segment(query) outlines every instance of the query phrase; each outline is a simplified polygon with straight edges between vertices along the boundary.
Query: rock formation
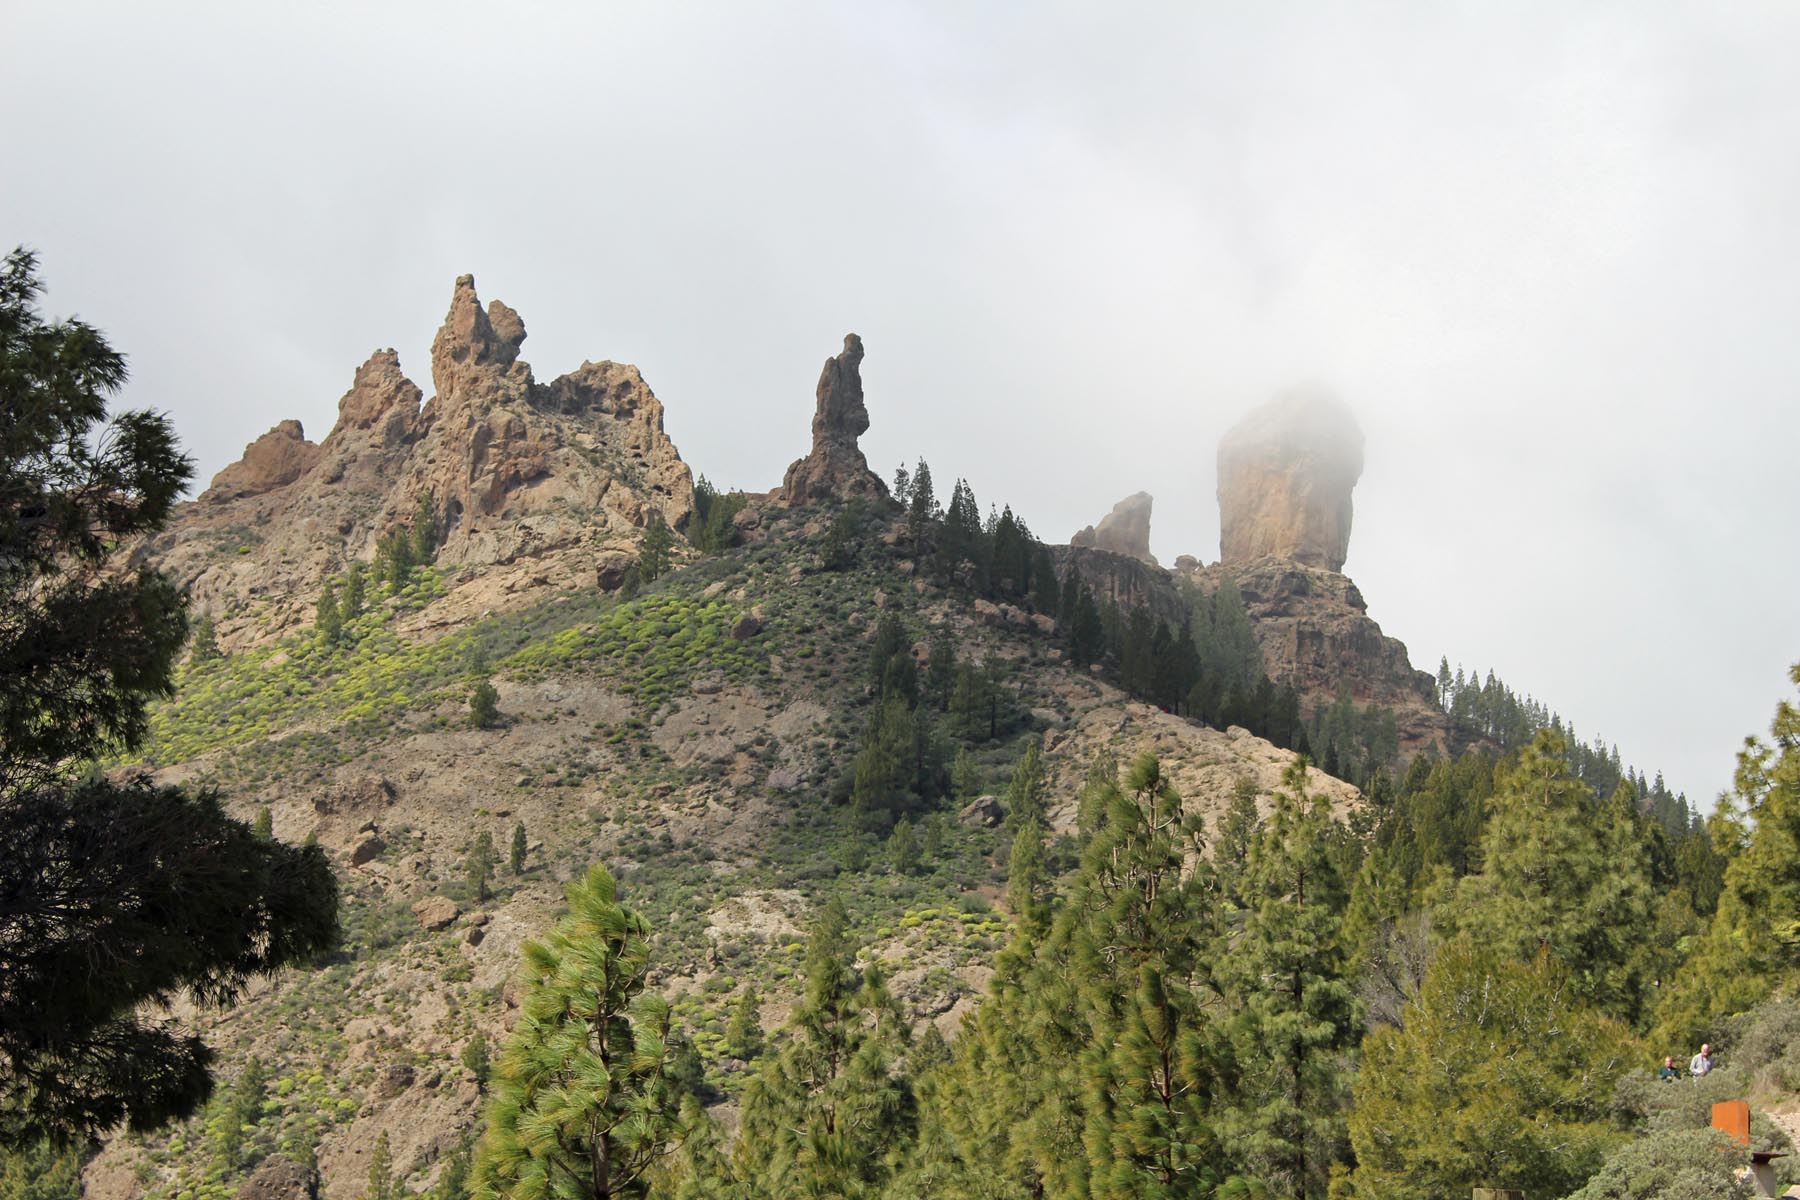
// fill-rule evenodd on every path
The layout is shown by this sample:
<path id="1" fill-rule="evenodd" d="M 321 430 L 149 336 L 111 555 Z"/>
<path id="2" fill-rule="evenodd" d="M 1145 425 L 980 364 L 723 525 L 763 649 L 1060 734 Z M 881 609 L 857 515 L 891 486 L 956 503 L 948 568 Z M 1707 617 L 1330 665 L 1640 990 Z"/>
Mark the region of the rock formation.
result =
<path id="1" fill-rule="evenodd" d="M 1363 467 L 1363 436 L 1353 416 L 1340 402 L 1319 393 L 1297 391 L 1256 408 L 1223 437 L 1218 450 L 1218 496 L 1220 504 L 1222 562 L 1234 566 L 1270 555 L 1339 572 L 1346 559 L 1352 519 L 1351 493 Z"/>
<path id="2" fill-rule="evenodd" d="M 200 498 L 202 502 L 216 504 L 243 497 L 260 495 L 293 482 L 311 468 L 320 459 L 321 447 L 306 440 L 301 423 L 295 420 L 285 420 L 250 444 L 241 460 L 220 471 Z"/>
<path id="3" fill-rule="evenodd" d="M 845 335 L 843 352 L 826 361 L 816 389 L 817 405 L 812 424 L 812 446 L 808 455 L 790 465 L 778 494 L 779 501 L 796 508 L 825 499 L 886 498 L 887 490 L 881 479 L 869 467 L 857 440 L 871 425 L 859 373 L 864 352 L 861 339 L 854 333 Z"/>
<path id="4" fill-rule="evenodd" d="M 1070 539 L 1070 546 L 1094 548 L 1135 558 L 1153 565 L 1159 565 L 1150 551 L 1148 541 L 1153 497 L 1146 492 L 1139 492 L 1118 502 L 1097 526 L 1087 526 Z"/>
<path id="5" fill-rule="evenodd" d="M 523 600 L 538 586 L 593 586 L 595 567 L 634 556 L 641 530 L 657 517 L 679 530 L 693 513 L 692 475 L 664 431 L 662 406 L 633 366 L 592 361 L 544 385 L 518 355 L 527 331 L 517 313 L 497 300 L 482 308 L 471 276 L 456 280 L 448 314 L 432 345 L 434 396 L 426 403 L 391 349 L 377 351 L 356 371 L 331 433 L 317 446 L 305 440 L 298 422 L 286 421 L 248 447 L 243 460 L 222 470 L 200 502 L 182 507 L 168 531 L 139 551 L 190 589 L 198 610 L 214 613 L 226 644 L 279 634 L 308 620 L 320 581 L 358 560 L 368 561 L 384 534 L 409 526 L 426 500 L 439 523 L 436 561 L 443 571 L 468 570 L 467 604 L 475 611 Z M 258 602 L 273 606 L 253 628 L 244 618 Z"/>

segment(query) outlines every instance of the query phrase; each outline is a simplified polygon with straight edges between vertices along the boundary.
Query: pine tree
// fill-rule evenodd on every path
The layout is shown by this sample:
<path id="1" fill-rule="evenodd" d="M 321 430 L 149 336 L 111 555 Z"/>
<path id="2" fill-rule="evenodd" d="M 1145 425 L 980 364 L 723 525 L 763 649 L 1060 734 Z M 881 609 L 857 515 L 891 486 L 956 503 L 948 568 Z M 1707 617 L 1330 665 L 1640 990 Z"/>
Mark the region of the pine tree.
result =
<path id="1" fill-rule="evenodd" d="M 1727 852 L 1715 916 L 1659 1007 L 1659 1035 L 1697 1042 L 1715 1034 L 1721 1017 L 1749 1009 L 1780 985 L 1800 979 L 1800 704 L 1779 702 L 1771 727 L 1771 744 L 1752 736 L 1739 754 L 1733 792 L 1723 798 L 1711 821 L 1711 843 Z M 1800 687 L 1800 663 L 1790 669 L 1790 681 Z"/>
<path id="2" fill-rule="evenodd" d="M 489 897 L 489 887 L 495 862 L 495 852 L 491 836 L 484 830 L 477 835 L 465 859 L 465 871 L 469 886 L 477 902 L 485 902 Z"/>
<path id="3" fill-rule="evenodd" d="M 410 534 L 412 559 L 415 564 L 424 565 L 435 561 L 439 532 L 435 506 L 430 495 L 422 495 L 416 508 Z"/>
<path id="4" fill-rule="evenodd" d="M 1241 897 L 1239 883 L 1249 859 L 1251 847 L 1260 822 L 1257 801 L 1258 792 L 1255 779 L 1246 775 L 1238 778 L 1234 783 L 1231 803 L 1221 824 L 1215 847 L 1214 864 L 1223 894 L 1237 900 Z"/>
<path id="5" fill-rule="evenodd" d="M 511 874 L 516 877 L 521 876 L 524 871 L 528 850 L 527 836 L 524 824 L 518 821 L 514 827 L 511 839 L 509 861 Z"/>
<path id="6" fill-rule="evenodd" d="M 955 640 L 948 628 L 940 627 L 932 636 L 923 689 L 923 699 L 939 712 L 948 711 L 957 679 L 957 660 Z"/>
<path id="7" fill-rule="evenodd" d="M 919 800 L 916 756 L 918 751 L 919 724 L 916 716 L 900 698 L 881 701 L 872 711 L 854 766 L 851 803 L 866 829 L 877 832 L 889 830 L 897 819 L 916 809 Z"/>
<path id="8" fill-rule="evenodd" d="M 491 1073 L 491 1063 L 489 1046 L 486 1038 L 480 1031 L 476 1031 L 465 1045 L 460 1056 L 460 1063 L 474 1076 L 479 1091 L 485 1091 Z"/>
<path id="9" fill-rule="evenodd" d="M 256 837 L 264 842 L 273 840 L 272 819 L 271 809 L 267 805 L 259 806 L 253 827 L 253 831 Z"/>
<path id="10" fill-rule="evenodd" d="M 853 1200 L 877 1195 L 910 1139 L 914 1118 L 911 1082 L 896 1069 L 905 1045 L 904 1026 L 876 967 L 855 967 L 842 905 L 833 900 L 812 927 L 804 967 L 806 991 L 789 1024 L 787 1042 L 779 1054 L 767 1059 L 746 1093 L 734 1165 L 738 1177 L 752 1184 L 752 1196 L 835 1196 Z"/>
<path id="11" fill-rule="evenodd" d="M 477 729 L 493 728 L 499 723 L 498 692 L 490 680 L 482 679 L 474 687 L 469 697 L 470 724 Z"/>
<path id="12" fill-rule="evenodd" d="M 746 985 L 733 1006 L 725 1032 L 725 1046 L 727 1053 L 736 1058 L 748 1061 L 754 1060 L 762 1053 L 764 1042 L 759 994 L 753 985 Z"/>
<path id="13" fill-rule="evenodd" d="M 175 664 L 188 633 L 185 597 L 168 579 L 114 553 L 161 531 L 192 472 L 165 418 L 142 411 L 107 416 L 108 399 L 125 384 L 125 362 L 99 331 L 77 320 L 49 322 L 39 314 L 35 256 L 17 249 L 0 264 L 0 823 L 7 829 L 0 868 L 0 1144 L 28 1147 L 45 1135 L 73 1143 L 123 1126 L 142 1131 L 193 1113 L 209 1096 L 212 1053 L 202 1039 L 148 1014 L 180 995 L 211 1008 L 237 998 L 251 977 L 309 961 L 338 937 L 336 880 L 323 851 L 258 839 L 248 825 L 228 817 L 215 794 L 87 771 L 94 760 L 131 762 L 147 731 L 150 705 L 174 694 Z"/>
<path id="14" fill-rule="evenodd" d="M 343 619 L 338 606 L 335 585 L 328 579 L 321 589 L 316 608 L 315 628 L 322 642 L 328 646 L 334 646 L 341 640 L 343 631 Z"/>
<path id="15" fill-rule="evenodd" d="M 889 836 L 888 851 L 890 861 L 897 874 L 908 875 L 916 873 L 921 865 L 921 848 L 913 823 L 905 817 L 896 822 Z"/>
<path id="16" fill-rule="evenodd" d="M 567 891 L 571 911 L 543 942 L 528 942 L 523 950 L 527 987 L 519 1022 L 502 1055 L 487 1112 L 487 1128 L 476 1154 L 473 1193 L 477 1200 L 548 1200 L 570 1197 L 605 1200 L 649 1195 L 650 1171 L 663 1159 L 678 1132 L 677 1103 L 664 1079 L 670 1011 L 659 999 L 642 996 L 650 956 L 648 923 L 618 903 L 613 879 L 598 866 Z"/>
<path id="17" fill-rule="evenodd" d="M 1650 1058 L 1622 1026 L 1580 1003 L 1561 970 L 1544 953 L 1524 962 L 1459 937 L 1438 949 L 1418 998 L 1407 1006 L 1401 1027 L 1379 1026 L 1366 1038 L 1348 1127 L 1357 1165 L 1348 1192 L 1360 1200 L 1438 1200 L 1483 1187 L 1520 1189 L 1530 1196 L 1563 1196 L 1581 1185 L 1624 1137 L 1609 1118 L 1617 1078 Z"/>
<path id="18" fill-rule="evenodd" d="M 640 580 L 645 583 L 653 582 L 669 569 L 674 538 L 660 512 L 654 512 L 640 542 L 637 564 Z"/>
<path id="19" fill-rule="evenodd" d="M 1570 984 L 1581 998 L 1630 1021 L 1640 1014 L 1646 984 L 1639 961 L 1643 935 L 1650 925 L 1651 897 L 1645 849 L 1634 824 L 1602 809 L 1587 786 L 1572 775 L 1559 738 L 1544 732 L 1497 776 L 1492 816 L 1481 841 L 1481 873 L 1461 880 L 1446 920 L 1452 929 L 1466 931 L 1481 944 L 1526 961 L 1543 951 L 1570 974 Z"/>
<path id="20" fill-rule="evenodd" d="M 353 621 L 364 612 L 366 604 L 366 582 L 363 564 L 359 562 L 352 562 L 346 573 L 344 587 L 340 603 L 340 610 L 343 620 L 347 623 Z"/>
<path id="21" fill-rule="evenodd" d="M 1335 851 L 1345 832 L 1332 818 L 1326 797 L 1306 793 L 1306 761 L 1298 758 L 1288 768 L 1270 814 L 1252 837 L 1240 888 L 1246 910 L 1244 925 L 1228 962 L 1230 989 L 1238 1012 L 1233 1024 L 1239 1074 L 1232 1115 L 1224 1124 L 1239 1155 L 1275 1196 L 1324 1199 L 1328 1167 L 1336 1157 L 1344 1129 L 1344 1061 L 1360 1037 L 1361 1026 L 1346 972 L 1340 926 L 1347 893 Z"/>
<path id="22" fill-rule="evenodd" d="M 430 1192 L 431 1200 L 469 1200 L 471 1161 L 470 1151 L 467 1143 L 461 1143 L 449 1154 L 438 1180 Z"/>
<path id="23" fill-rule="evenodd" d="M 379 1135 L 371 1159 L 362 1200 L 399 1200 L 401 1190 L 393 1176 L 391 1148 L 388 1132 L 384 1129 Z"/>
<path id="24" fill-rule="evenodd" d="M 215 661 L 221 657 L 221 653 L 217 638 L 216 624 L 210 614 L 203 614 L 194 625 L 190 645 L 190 663 L 196 665 Z"/>
<path id="25" fill-rule="evenodd" d="M 952 766 L 952 793 L 958 801 L 966 803 L 973 800 L 979 795 L 982 784 L 981 772 L 973 754 L 966 745 L 959 746 Z"/>
<path id="26" fill-rule="evenodd" d="M 909 494 L 906 524 L 907 542 L 915 562 L 921 558 L 925 547 L 928 532 L 939 516 L 929 465 L 921 457 L 913 474 Z"/>

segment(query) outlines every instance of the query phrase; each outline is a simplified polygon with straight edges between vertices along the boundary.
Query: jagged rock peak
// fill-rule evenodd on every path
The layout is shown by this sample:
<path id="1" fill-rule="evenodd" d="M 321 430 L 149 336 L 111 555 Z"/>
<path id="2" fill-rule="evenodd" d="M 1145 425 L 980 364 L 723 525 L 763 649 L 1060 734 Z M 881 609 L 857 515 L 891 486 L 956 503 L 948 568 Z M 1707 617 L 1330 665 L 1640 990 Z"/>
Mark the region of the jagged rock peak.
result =
<path id="1" fill-rule="evenodd" d="M 1363 433 L 1347 406 L 1325 392 L 1309 389 L 1289 392 L 1253 410 L 1225 435 L 1218 449 L 1218 491 L 1221 525 L 1221 561 L 1230 566 L 1272 556 L 1340 572 L 1346 559 L 1352 521 L 1352 491 L 1363 469 Z"/>
<path id="2" fill-rule="evenodd" d="M 243 497 L 260 495 L 292 483 L 314 466 L 320 457 L 321 447 L 305 439 L 302 424 L 296 420 L 285 420 L 248 445 L 242 459 L 222 469 L 199 500 L 216 504 Z"/>
<path id="3" fill-rule="evenodd" d="M 376 351 L 356 370 L 351 387 L 339 401 L 339 416 L 331 436 L 336 437 L 349 430 L 365 430 L 383 426 L 389 441 L 397 441 L 409 428 L 417 416 L 423 393 L 402 371 L 397 353 L 391 348 Z"/>
<path id="4" fill-rule="evenodd" d="M 481 309 L 473 275 L 462 275 L 455 281 L 450 309 L 433 342 L 432 359 L 434 377 L 444 364 L 464 364 L 509 366 L 516 360 L 526 333 L 523 322 L 514 310 L 497 300 L 492 301 L 485 312 Z"/>
<path id="5" fill-rule="evenodd" d="M 1150 551 L 1148 541 L 1153 498 L 1150 494 L 1140 491 L 1118 502 L 1097 526 L 1090 525 L 1074 535 L 1069 543 L 1073 546 L 1085 546 L 1132 557 L 1153 565 L 1159 565 Z"/>
<path id="6" fill-rule="evenodd" d="M 864 352 L 860 337 L 853 333 L 845 335 L 843 351 L 825 362 L 816 390 L 816 407 L 812 425 L 811 453 L 789 466 L 779 496 L 784 503 L 797 507 L 826 499 L 885 498 L 888 492 L 880 477 L 871 471 L 856 441 L 871 426 L 859 371 Z"/>

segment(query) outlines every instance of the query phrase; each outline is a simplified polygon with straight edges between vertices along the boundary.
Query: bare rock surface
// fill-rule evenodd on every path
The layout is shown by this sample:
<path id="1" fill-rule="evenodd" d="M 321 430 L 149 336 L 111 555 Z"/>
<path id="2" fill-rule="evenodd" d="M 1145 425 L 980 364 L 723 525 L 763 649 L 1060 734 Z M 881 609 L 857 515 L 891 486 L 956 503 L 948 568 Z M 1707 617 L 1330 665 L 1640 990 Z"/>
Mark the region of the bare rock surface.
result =
<path id="1" fill-rule="evenodd" d="M 234 1200 L 318 1200 L 320 1179 L 317 1169 L 278 1154 L 265 1159 L 251 1176 L 242 1183 L 234 1194 Z"/>
<path id="2" fill-rule="evenodd" d="M 1220 506 L 1222 562 L 1233 566 L 1270 555 L 1340 572 L 1346 560 L 1352 521 L 1351 494 L 1363 468 L 1363 435 L 1347 407 L 1325 394 L 1307 391 L 1286 394 L 1253 410 L 1225 435 L 1218 449 L 1218 495 Z"/>
<path id="3" fill-rule="evenodd" d="M 296 420 L 284 420 L 249 445 L 242 459 L 220 471 L 200 498 L 203 503 L 217 504 L 244 497 L 258 496 L 290 484 L 311 469 L 321 457 L 322 448 L 306 440 L 301 423 Z"/>
<path id="4" fill-rule="evenodd" d="M 1070 546 L 1094 548 L 1138 559 L 1154 566 L 1158 564 L 1149 547 L 1149 534 L 1153 497 L 1145 492 L 1138 492 L 1118 502 L 1096 526 L 1088 526 L 1074 535 L 1070 541 Z"/>
<path id="5" fill-rule="evenodd" d="M 812 446 L 808 455 L 789 466 L 777 499 L 791 507 L 800 507 L 826 499 L 885 498 L 888 492 L 880 477 L 870 470 L 857 441 L 871 426 L 860 376 L 860 364 L 864 355 L 861 339 L 853 333 L 845 335 L 843 352 L 825 362 L 816 390 L 816 409 L 812 424 Z"/>
<path id="6" fill-rule="evenodd" d="M 441 569 L 480 568 L 453 584 L 440 618 L 454 622 L 493 608 L 528 602 L 546 588 L 592 587 L 596 563 L 633 555 L 642 530 L 657 517 L 679 531 L 693 513 L 692 475 L 664 430 L 663 407 L 633 365 L 593 361 L 543 385 L 518 355 L 527 332 L 518 314 L 497 300 L 482 308 L 470 275 L 456 280 L 448 313 L 433 342 L 431 365 L 436 395 L 426 402 L 391 349 L 378 350 L 356 370 L 331 433 L 318 446 L 306 441 L 297 422 L 283 422 L 248 448 L 243 460 L 222 470 L 201 501 L 180 507 L 168 530 L 136 552 L 191 590 L 196 610 L 213 614 L 226 649 L 280 636 L 309 621 L 320 581 L 374 555 L 381 537 L 411 528 L 423 502 L 436 516 L 436 561 Z M 458 605 L 454 592 L 479 577 L 482 594 Z"/>

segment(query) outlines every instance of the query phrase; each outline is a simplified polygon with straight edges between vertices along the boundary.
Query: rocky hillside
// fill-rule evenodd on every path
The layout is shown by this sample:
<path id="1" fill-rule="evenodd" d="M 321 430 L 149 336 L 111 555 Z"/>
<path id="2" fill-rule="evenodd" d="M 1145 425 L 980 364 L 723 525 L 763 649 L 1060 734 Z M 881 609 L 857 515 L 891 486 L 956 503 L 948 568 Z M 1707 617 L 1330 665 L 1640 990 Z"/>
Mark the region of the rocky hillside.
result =
<path id="1" fill-rule="evenodd" d="M 867 953 L 882 959 L 911 1018 L 953 1035 L 1006 939 L 1004 783 L 1027 745 L 1041 748 L 1056 828 L 1072 828 L 1078 787 L 1098 756 L 1162 755 L 1190 807 L 1217 823 L 1235 791 L 1269 797 L 1293 756 L 1239 729 L 1214 730 L 1131 701 L 1093 671 L 1067 666 L 1055 622 L 924 577 L 905 550 L 904 521 L 855 445 L 868 422 L 854 334 L 820 377 L 811 446 L 780 488 L 739 514 L 748 543 L 707 558 L 676 545 L 674 570 L 638 592 L 615 587 L 654 516 L 679 529 L 695 512 L 689 471 L 662 431 L 662 408 L 633 367 L 591 363 L 544 386 L 517 357 L 524 326 L 503 304 L 481 309 L 465 276 L 433 349 L 434 398 L 425 403 L 388 351 L 361 367 L 331 433 L 315 446 L 290 422 L 260 439 L 152 545 L 141 549 L 189 585 L 220 628 L 222 654 L 188 663 L 177 699 L 157 712 L 143 764 L 160 778 L 217 787 L 245 820 L 267 813 L 275 836 L 327 846 L 342 873 L 347 941 L 330 961 L 268 981 L 234 1010 L 172 1014 L 207 1028 L 221 1052 L 221 1090 L 204 1115 L 165 1136 L 113 1140 L 85 1171 L 93 1196 L 199 1200 L 304 1187 L 282 1158 L 316 1162 L 325 1197 L 355 1200 L 384 1135 L 397 1179 L 423 1190 L 469 1137 L 482 1103 L 477 1070 L 462 1063 L 474 1042 L 497 1047 L 514 1017 L 520 944 L 552 923 L 565 882 L 603 861 L 657 929 L 657 984 L 672 1002 L 718 1110 L 728 1118 L 747 1071 L 723 1038 L 729 1008 L 751 987 L 763 997 L 761 1024 L 777 1028 L 792 998 L 805 921 L 829 896 L 844 899 Z M 934 719 L 961 789 L 918 820 L 916 862 L 843 804 L 872 700 L 867 663 L 879 624 L 898 618 L 922 670 L 936 641 L 994 689 L 979 721 L 947 711 Z M 319 590 L 420 515 L 423 501 L 440 516 L 434 561 L 377 588 L 334 638 L 311 626 Z M 486 679 L 496 687 L 498 716 L 487 728 L 471 723 L 469 695 Z M 1308 784 L 1343 810 L 1359 802 L 1355 788 L 1312 770 Z M 500 862 L 491 884 L 479 887 L 468 867 L 484 834 Z M 515 835 L 524 840 L 517 873 L 507 860 Z"/>

